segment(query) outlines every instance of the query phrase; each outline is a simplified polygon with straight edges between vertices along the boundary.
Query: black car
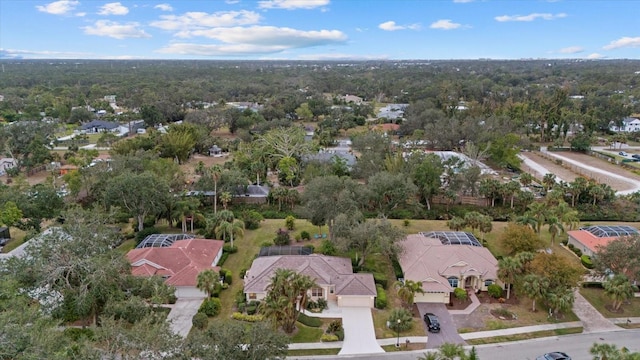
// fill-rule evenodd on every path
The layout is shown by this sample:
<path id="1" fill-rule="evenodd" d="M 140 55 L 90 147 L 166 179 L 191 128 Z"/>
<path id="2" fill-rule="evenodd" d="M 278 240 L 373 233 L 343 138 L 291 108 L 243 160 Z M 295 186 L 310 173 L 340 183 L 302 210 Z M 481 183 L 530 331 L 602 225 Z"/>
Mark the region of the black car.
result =
<path id="1" fill-rule="evenodd" d="M 543 355 L 536 358 L 536 360 L 571 360 L 570 356 L 563 352 L 550 352 L 552 353 L 547 353 Z"/>
<path id="2" fill-rule="evenodd" d="M 440 324 L 438 318 L 435 314 L 431 313 L 426 313 L 423 318 L 424 318 L 425 323 L 427 324 L 428 330 L 430 332 L 436 333 L 440 332 Z"/>
<path id="3" fill-rule="evenodd" d="M 640 154 L 635 154 L 631 155 L 632 158 L 636 159 L 640 159 Z"/>

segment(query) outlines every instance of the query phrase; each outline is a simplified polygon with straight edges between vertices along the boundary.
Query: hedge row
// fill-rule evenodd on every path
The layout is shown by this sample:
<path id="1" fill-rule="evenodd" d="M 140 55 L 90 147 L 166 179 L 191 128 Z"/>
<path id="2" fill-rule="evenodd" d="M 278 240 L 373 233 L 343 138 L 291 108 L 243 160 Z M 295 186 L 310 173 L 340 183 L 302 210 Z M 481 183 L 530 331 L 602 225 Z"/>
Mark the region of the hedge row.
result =
<path id="1" fill-rule="evenodd" d="M 232 315 L 232 319 L 248 322 L 256 322 L 261 321 L 265 318 L 260 314 L 250 315 L 238 312 L 234 312 Z"/>
<path id="2" fill-rule="evenodd" d="M 591 257 L 588 255 L 585 254 L 580 257 L 580 258 L 583 265 L 584 266 L 588 269 L 593 269 L 594 266 Z"/>
<path id="3" fill-rule="evenodd" d="M 376 285 L 377 292 L 377 296 L 375 300 L 375 308 L 380 309 L 385 309 L 387 306 L 387 298 L 386 293 L 383 287 L 379 284 Z"/>
<path id="4" fill-rule="evenodd" d="M 300 313 L 298 319 L 299 322 L 307 326 L 312 327 L 319 327 L 323 324 L 320 318 L 307 316 L 303 313 Z"/>

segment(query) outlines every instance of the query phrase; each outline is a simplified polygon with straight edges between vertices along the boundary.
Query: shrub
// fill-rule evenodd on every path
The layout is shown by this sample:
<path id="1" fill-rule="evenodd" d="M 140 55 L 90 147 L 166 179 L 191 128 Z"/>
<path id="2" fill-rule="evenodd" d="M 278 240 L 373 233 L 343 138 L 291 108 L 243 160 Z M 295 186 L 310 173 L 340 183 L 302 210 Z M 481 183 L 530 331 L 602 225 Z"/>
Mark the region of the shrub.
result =
<path id="1" fill-rule="evenodd" d="M 403 226 L 405 227 L 409 227 L 411 223 L 409 219 L 404 219 L 403 222 Z"/>
<path id="2" fill-rule="evenodd" d="M 572 250 L 576 248 L 575 247 L 573 244 L 568 244 L 568 248 Z"/>
<path id="3" fill-rule="evenodd" d="M 232 271 L 227 269 L 224 273 L 221 270 L 221 275 L 225 276 L 224 277 L 224 280 L 223 280 L 225 284 L 230 285 L 232 284 Z"/>
<path id="4" fill-rule="evenodd" d="M 413 324 L 413 317 L 412 312 L 404 308 L 395 308 L 390 311 L 388 319 L 388 323 L 390 324 L 390 328 L 395 331 L 406 331 L 412 328 Z"/>
<path id="5" fill-rule="evenodd" d="M 587 288 L 598 288 L 602 289 L 603 287 L 603 286 L 602 282 L 583 282 L 582 285 L 582 287 Z"/>
<path id="6" fill-rule="evenodd" d="M 338 319 L 339 320 L 334 320 L 331 322 L 329 324 L 326 331 L 328 333 L 334 333 L 338 331 L 343 330 L 342 321 Z"/>
<path id="7" fill-rule="evenodd" d="M 285 227 L 289 230 L 291 231 L 295 229 L 295 217 L 291 215 L 290 215 L 285 218 Z"/>
<path id="8" fill-rule="evenodd" d="M 233 247 L 229 244 L 225 244 L 223 247 L 223 252 L 231 254 L 236 253 L 238 250 L 238 248 L 235 244 Z"/>
<path id="9" fill-rule="evenodd" d="M 211 298 L 204 300 L 204 301 L 197 312 L 205 314 L 206 316 L 213 317 L 217 315 L 220 311 L 221 307 L 221 304 L 220 299 L 216 298 Z"/>
<path id="10" fill-rule="evenodd" d="M 328 308 L 328 304 L 326 300 L 323 298 L 319 298 L 316 303 L 317 304 L 317 308 L 323 310 Z"/>
<path id="11" fill-rule="evenodd" d="M 591 257 L 588 255 L 582 255 L 580 258 L 582 263 L 587 269 L 592 269 L 594 266 Z"/>
<path id="12" fill-rule="evenodd" d="M 392 265 L 396 279 L 400 279 L 405 277 L 404 276 L 401 265 L 400 265 L 396 256 L 393 256 L 391 259 Z"/>
<path id="13" fill-rule="evenodd" d="M 246 311 L 246 303 L 242 302 L 241 303 L 237 303 L 237 308 L 238 312 L 243 313 Z"/>
<path id="14" fill-rule="evenodd" d="M 95 335 L 93 330 L 89 328 L 65 328 L 63 332 L 65 336 L 76 342 L 82 338 L 85 338 L 89 340 L 94 340 Z"/>
<path id="15" fill-rule="evenodd" d="M 330 240 L 326 239 L 324 239 L 321 244 L 320 247 L 320 252 L 324 255 L 330 256 L 335 255 L 337 251 L 334 245 Z"/>
<path id="16" fill-rule="evenodd" d="M 577 248 L 573 249 L 573 252 L 579 257 L 581 257 L 583 255 L 581 250 Z"/>
<path id="17" fill-rule="evenodd" d="M 217 265 L 220 266 L 222 266 L 228 258 L 230 253 L 224 252 L 223 253 L 219 260 Z"/>
<path id="18" fill-rule="evenodd" d="M 284 229 L 280 229 L 276 232 L 276 236 L 272 242 L 276 245 L 284 246 L 285 245 L 289 245 L 291 241 L 290 236 L 288 231 Z"/>
<path id="19" fill-rule="evenodd" d="M 207 328 L 209 319 L 207 315 L 201 312 L 197 312 L 192 318 L 192 323 L 194 327 L 200 330 L 203 330 Z"/>
<path id="20" fill-rule="evenodd" d="M 240 217 L 244 223 L 246 229 L 250 230 L 254 230 L 260 228 L 260 224 L 265 218 L 258 212 L 254 210 L 246 210 L 242 212 Z"/>
<path id="21" fill-rule="evenodd" d="M 492 284 L 490 285 L 489 285 L 487 290 L 490 297 L 491 296 L 493 298 L 501 298 L 503 293 L 503 291 L 502 287 L 496 284 Z"/>
<path id="22" fill-rule="evenodd" d="M 307 231 L 302 231 L 300 234 L 301 239 L 308 240 L 312 239 L 311 238 L 311 236 L 309 232 Z"/>
<path id="23" fill-rule="evenodd" d="M 232 315 L 232 319 L 248 322 L 256 322 L 261 321 L 264 319 L 263 315 L 259 314 L 253 315 L 244 314 L 239 312 L 234 312 Z"/>
<path id="24" fill-rule="evenodd" d="M 296 242 L 300 242 L 301 241 L 301 237 L 300 234 L 296 234 L 295 233 L 294 238 Z"/>
<path id="25" fill-rule="evenodd" d="M 334 335 L 336 335 L 337 336 L 339 341 L 343 341 L 344 339 L 344 329 L 340 329 L 342 330 L 339 330 L 335 332 L 334 331 Z"/>
<path id="26" fill-rule="evenodd" d="M 274 245 L 274 242 L 272 241 L 264 241 L 259 245 L 262 247 L 269 247 Z"/>
<path id="27" fill-rule="evenodd" d="M 240 275 L 239 275 L 242 280 L 245 277 L 246 273 L 248 270 L 249 269 L 244 268 L 240 270 Z"/>
<path id="28" fill-rule="evenodd" d="M 258 305 L 257 304 L 249 303 L 246 307 L 246 312 L 248 315 L 252 315 L 256 314 L 258 307 Z"/>
<path id="29" fill-rule="evenodd" d="M 468 296 L 467 291 L 461 288 L 455 288 L 454 293 L 454 295 L 457 299 L 462 300 L 467 300 Z"/>
<path id="30" fill-rule="evenodd" d="M 337 338 L 339 337 L 334 334 L 323 334 L 321 337 L 321 342 L 334 342 L 340 340 Z"/>
<path id="31" fill-rule="evenodd" d="M 312 327 L 319 327 L 323 324 L 320 318 L 307 316 L 303 313 L 300 313 L 298 319 L 299 322 L 307 326 Z"/>
<path id="32" fill-rule="evenodd" d="M 377 294 L 375 301 L 375 308 L 380 309 L 385 309 L 387 306 L 387 298 L 386 293 L 384 289 L 381 285 L 377 284 L 376 286 Z"/>
<path id="33" fill-rule="evenodd" d="M 386 275 L 381 273 L 374 273 L 374 281 L 376 284 L 380 284 L 382 287 L 386 289 L 387 287 L 388 281 Z"/>

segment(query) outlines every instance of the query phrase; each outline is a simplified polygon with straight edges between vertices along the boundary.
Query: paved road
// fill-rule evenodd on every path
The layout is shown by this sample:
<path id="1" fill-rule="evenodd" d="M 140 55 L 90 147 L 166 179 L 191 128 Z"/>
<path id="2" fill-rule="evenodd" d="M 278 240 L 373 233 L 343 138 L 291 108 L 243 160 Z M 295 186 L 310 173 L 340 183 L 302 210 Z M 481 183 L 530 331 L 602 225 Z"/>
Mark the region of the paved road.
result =
<path id="1" fill-rule="evenodd" d="M 451 343 L 466 344 L 463 338 L 458 333 L 454 321 L 445 304 L 431 303 L 416 303 L 417 306 L 420 313 L 420 318 L 422 319 L 425 313 L 430 312 L 438 316 L 442 330 L 438 333 L 431 333 L 427 331 L 426 323 L 422 322 L 421 325 L 425 327 L 425 331 L 428 335 L 427 348 L 437 348 L 444 343 Z"/>
<path id="2" fill-rule="evenodd" d="M 532 360 L 543 353 L 551 351 L 563 351 L 569 354 L 575 360 L 584 360 L 593 359 L 588 350 L 595 343 L 604 343 L 615 344 L 618 348 L 626 347 L 633 352 L 640 352 L 640 329 L 607 332 L 569 335 L 558 337 L 552 337 L 505 343 L 475 346 L 480 359 L 503 360 L 511 360 L 515 359 L 526 360 Z M 287 359 L 342 359 L 347 358 L 360 359 L 383 360 L 393 359 L 398 360 L 414 360 L 423 355 L 425 351 L 404 352 L 344 357 L 338 356 L 291 357 Z"/>

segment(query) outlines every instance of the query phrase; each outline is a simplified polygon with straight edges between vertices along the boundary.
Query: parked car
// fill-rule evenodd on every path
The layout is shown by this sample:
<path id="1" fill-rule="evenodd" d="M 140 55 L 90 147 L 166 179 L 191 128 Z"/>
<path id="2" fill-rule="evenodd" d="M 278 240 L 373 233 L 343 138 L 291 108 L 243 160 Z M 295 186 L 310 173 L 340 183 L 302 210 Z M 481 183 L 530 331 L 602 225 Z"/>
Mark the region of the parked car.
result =
<path id="1" fill-rule="evenodd" d="M 636 159 L 640 160 L 640 154 L 633 154 L 631 157 L 635 159 Z"/>
<path id="2" fill-rule="evenodd" d="M 440 332 L 440 325 L 438 317 L 435 314 L 431 313 L 426 313 L 423 318 L 424 318 L 425 323 L 427 324 L 428 330 L 430 332 L 436 333 Z"/>
<path id="3" fill-rule="evenodd" d="M 620 151 L 618 154 L 621 156 L 626 156 L 624 157 L 628 156 L 628 153 L 624 152 L 625 151 Z"/>
<path id="4" fill-rule="evenodd" d="M 536 360 L 571 360 L 570 356 L 563 352 L 550 352 L 536 358 Z"/>

